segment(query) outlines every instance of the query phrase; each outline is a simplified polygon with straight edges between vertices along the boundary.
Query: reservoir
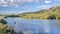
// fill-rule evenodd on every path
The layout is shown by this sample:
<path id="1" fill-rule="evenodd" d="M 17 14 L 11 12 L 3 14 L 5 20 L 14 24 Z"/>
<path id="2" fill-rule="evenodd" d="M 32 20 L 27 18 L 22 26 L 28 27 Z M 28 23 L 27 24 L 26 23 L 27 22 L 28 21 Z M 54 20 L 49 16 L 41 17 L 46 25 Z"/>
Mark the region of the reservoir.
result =
<path id="1" fill-rule="evenodd" d="M 6 18 L 3 20 L 7 21 L 7 24 L 13 27 L 15 32 L 17 32 L 17 33 L 21 31 L 24 33 L 22 34 L 60 34 L 60 20 L 44 20 L 32 19 L 26 19 L 18 18 L 14 18 L 8 17 L 10 18 Z"/>

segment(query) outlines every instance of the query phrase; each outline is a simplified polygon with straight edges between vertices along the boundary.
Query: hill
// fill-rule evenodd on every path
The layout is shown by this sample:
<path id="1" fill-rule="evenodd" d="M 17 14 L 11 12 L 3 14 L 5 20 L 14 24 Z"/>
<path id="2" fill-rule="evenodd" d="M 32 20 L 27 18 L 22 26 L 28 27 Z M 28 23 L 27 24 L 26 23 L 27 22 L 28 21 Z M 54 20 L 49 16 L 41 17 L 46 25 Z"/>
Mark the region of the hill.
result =
<path id="1" fill-rule="evenodd" d="M 17 16 L 20 16 L 21 18 L 28 19 L 60 19 L 60 6 L 55 6 L 53 7 L 52 7 L 48 9 L 44 9 L 39 11 L 33 12 L 22 13 Z"/>

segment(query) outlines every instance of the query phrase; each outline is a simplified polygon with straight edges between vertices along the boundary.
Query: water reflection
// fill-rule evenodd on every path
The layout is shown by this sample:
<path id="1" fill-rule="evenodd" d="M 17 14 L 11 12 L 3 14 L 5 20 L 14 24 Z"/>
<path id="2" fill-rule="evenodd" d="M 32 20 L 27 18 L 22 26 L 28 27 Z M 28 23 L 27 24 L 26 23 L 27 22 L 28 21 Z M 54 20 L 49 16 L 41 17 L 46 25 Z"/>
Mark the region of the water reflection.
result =
<path id="1" fill-rule="evenodd" d="M 22 31 L 23 33 L 24 34 L 45 34 L 45 33 L 49 34 L 53 33 L 51 34 L 57 34 L 55 33 L 59 34 L 60 33 L 60 29 L 53 26 L 55 25 L 54 23 L 55 23 L 59 24 L 60 20 L 36 20 L 28 19 L 30 20 L 18 18 L 7 18 L 5 19 L 8 23 L 8 25 L 13 26 L 15 31 L 18 33 L 18 32 Z M 17 23 L 14 23 L 15 22 Z M 54 24 L 54 25 L 53 25 L 53 24 Z"/>

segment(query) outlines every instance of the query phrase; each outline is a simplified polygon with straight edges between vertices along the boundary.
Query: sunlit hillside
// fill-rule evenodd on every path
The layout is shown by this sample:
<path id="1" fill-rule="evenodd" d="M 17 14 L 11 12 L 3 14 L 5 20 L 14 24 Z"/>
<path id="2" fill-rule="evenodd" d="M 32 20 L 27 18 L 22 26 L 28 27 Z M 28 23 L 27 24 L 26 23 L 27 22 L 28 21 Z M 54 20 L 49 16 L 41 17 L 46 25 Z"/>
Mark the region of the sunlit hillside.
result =
<path id="1" fill-rule="evenodd" d="M 20 17 L 26 19 L 60 19 L 60 6 L 54 6 L 56 7 L 52 7 L 48 9 L 45 9 L 35 12 L 23 13 L 19 14 Z"/>
<path id="2" fill-rule="evenodd" d="M 0 16 L 0 34 L 12 34 L 13 31 L 13 27 L 9 26 L 8 24 L 7 26 L 7 23 L 4 19 L 5 16 L 1 15 Z"/>

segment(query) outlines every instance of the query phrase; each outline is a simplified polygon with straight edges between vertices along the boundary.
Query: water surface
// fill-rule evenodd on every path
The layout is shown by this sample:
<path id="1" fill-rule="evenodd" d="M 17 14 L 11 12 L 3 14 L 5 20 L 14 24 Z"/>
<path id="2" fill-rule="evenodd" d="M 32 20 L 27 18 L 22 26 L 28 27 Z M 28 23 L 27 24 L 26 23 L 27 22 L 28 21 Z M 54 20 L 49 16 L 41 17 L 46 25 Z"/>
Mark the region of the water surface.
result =
<path id="1" fill-rule="evenodd" d="M 24 34 L 60 34 L 60 20 L 43 20 L 31 19 L 27 19 L 15 18 L 8 18 L 4 19 L 8 22 L 8 25 L 12 26 L 16 32 L 18 32 L 22 30 Z"/>

